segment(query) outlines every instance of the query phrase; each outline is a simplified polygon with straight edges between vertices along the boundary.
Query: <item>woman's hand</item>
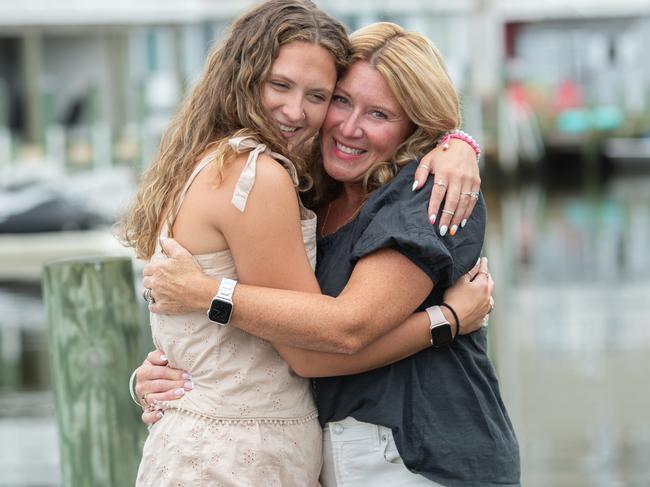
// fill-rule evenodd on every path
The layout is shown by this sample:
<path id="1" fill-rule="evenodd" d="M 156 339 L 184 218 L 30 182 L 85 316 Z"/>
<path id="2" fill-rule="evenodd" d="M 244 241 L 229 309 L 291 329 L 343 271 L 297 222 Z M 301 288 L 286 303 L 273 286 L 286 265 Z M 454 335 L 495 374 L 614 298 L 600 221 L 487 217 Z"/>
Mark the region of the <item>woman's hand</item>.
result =
<path id="1" fill-rule="evenodd" d="M 461 140 L 452 139 L 447 142 L 449 147 L 446 151 L 439 145 L 423 157 L 415 174 L 414 190 L 421 188 L 430 174 L 436 175 L 428 209 L 428 213 L 431 223 L 435 223 L 443 198 L 445 203 L 438 223 L 440 234 L 444 236 L 448 230 L 451 236 L 455 235 L 459 227 L 464 227 L 475 206 L 477 198 L 472 196 L 480 191 L 481 181 L 475 152 L 469 144 Z"/>
<path id="2" fill-rule="evenodd" d="M 142 415 L 142 421 L 147 424 L 152 424 L 158 421 L 163 415 L 162 411 L 156 410 L 154 405 L 159 401 L 169 401 L 178 399 L 193 388 L 192 375 L 184 371 L 167 367 L 167 359 L 161 351 L 155 350 L 148 354 L 142 365 L 136 371 L 136 380 L 135 391 L 139 399 L 146 407 Z"/>
<path id="3" fill-rule="evenodd" d="M 487 321 L 489 314 L 494 306 L 494 301 L 492 297 L 494 282 L 488 270 L 488 258 L 482 257 L 472 270 L 463 276 L 452 286 L 445 291 L 443 299 L 445 303 L 449 304 L 456 312 L 460 321 L 460 334 L 469 334 L 481 328 Z"/>
<path id="4" fill-rule="evenodd" d="M 161 245 L 168 258 L 148 264 L 144 269 L 143 287 L 151 289 L 150 295 L 153 299 L 149 305 L 149 310 L 154 313 L 163 314 L 181 314 L 196 311 L 207 311 L 214 296 L 218 290 L 219 280 L 205 275 L 190 253 L 173 239 L 168 238 L 161 241 Z"/>

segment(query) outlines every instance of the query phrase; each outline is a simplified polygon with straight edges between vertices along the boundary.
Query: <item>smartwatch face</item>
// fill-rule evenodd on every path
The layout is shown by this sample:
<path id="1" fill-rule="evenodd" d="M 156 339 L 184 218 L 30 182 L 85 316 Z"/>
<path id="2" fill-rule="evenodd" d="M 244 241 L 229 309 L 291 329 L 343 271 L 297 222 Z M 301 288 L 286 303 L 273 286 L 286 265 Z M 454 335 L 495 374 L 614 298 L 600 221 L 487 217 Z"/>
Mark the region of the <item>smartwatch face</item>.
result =
<path id="1" fill-rule="evenodd" d="M 452 335 L 451 326 L 448 322 L 440 325 L 436 326 L 431 329 L 431 337 L 432 343 L 434 347 L 439 347 L 449 345 L 452 341 L 453 336 Z"/>
<path id="2" fill-rule="evenodd" d="M 216 299 L 212 301 L 208 316 L 210 320 L 218 323 L 224 325 L 228 323 L 232 312 L 233 307 L 232 303 Z"/>

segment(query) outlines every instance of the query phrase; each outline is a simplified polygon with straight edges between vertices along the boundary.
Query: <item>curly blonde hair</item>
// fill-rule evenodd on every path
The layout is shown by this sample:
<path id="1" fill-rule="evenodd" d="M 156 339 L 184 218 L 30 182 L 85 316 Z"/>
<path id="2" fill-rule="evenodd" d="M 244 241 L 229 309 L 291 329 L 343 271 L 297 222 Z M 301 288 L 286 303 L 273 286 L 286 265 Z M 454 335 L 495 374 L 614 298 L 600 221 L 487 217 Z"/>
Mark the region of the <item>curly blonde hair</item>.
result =
<path id="1" fill-rule="evenodd" d="M 352 45 L 351 65 L 357 61 L 367 62 L 375 68 L 386 81 L 392 93 L 415 127 L 409 137 L 397 147 L 389 161 L 381 161 L 369 168 L 364 177 L 363 186 L 366 196 L 376 189 L 388 183 L 406 163 L 421 157 L 434 148 L 437 142 L 445 132 L 459 128 L 461 124 L 460 103 L 458 94 L 448 74 L 442 57 L 430 40 L 415 32 L 410 32 L 393 23 L 382 22 L 369 25 L 354 32 L 350 37 Z M 322 204 L 333 198 L 341 187 L 324 172 L 322 165 L 314 162 L 312 168 L 315 186 L 312 197 L 314 204 Z"/>
<path id="2" fill-rule="evenodd" d="M 163 135 L 158 153 L 149 168 L 144 172 L 135 201 L 118 225 L 118 237 L 125 245 L 134 247 L 139 258 L 149 259 L 154 252 L 164 210 L 171 217 L 179 202 L 179 193 L 194 168 L 198 158 L 210 144 L 215 146 L 214 166 L 219 174 L 234 154 L 227 142 L 230 137 L 249 135 L 263 141 L 272 150 L 286 155 L 294 161 L 303 188 L 311 186 L 306 160 L 290 152 L 280 130 L 262 105 L 263 84 L 282 45 L 299 41 L 320 45 L 332 55 L 338 74 L 342 73 L 349 61 L 350 46 L 345 27 L 319 9 L 310 0 L 270 0 L 247 12 L 234 21 L 224 39 L 210 51 L 200 79 L 185 100 Z"/>

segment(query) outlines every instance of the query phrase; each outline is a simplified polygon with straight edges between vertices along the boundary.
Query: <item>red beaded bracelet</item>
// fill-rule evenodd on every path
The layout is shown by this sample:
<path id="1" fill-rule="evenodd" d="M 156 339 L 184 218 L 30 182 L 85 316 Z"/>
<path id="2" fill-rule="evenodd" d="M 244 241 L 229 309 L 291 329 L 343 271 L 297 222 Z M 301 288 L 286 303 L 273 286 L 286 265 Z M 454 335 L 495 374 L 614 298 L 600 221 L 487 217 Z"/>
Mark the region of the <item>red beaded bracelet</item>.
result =
<path id="1" fill-rule="evenodd" d="M 468 134 L 461 130 L 454 130 L 446 133 L 441 139 L 440 143 L 445 151 L 449 148 L 448 141 L 453 138 L 464 141 L 471 146 L 474 151 L 478 162 L 479 157 L 480 159 L 481 152 L 479 144 Z"/>

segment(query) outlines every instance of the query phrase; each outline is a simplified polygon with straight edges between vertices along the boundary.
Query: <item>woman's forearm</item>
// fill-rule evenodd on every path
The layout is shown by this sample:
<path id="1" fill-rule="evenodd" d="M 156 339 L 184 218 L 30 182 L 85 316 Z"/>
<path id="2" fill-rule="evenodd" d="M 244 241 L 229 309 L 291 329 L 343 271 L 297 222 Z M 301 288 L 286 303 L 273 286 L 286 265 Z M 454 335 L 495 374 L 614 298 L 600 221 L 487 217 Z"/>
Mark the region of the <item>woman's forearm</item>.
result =
<path id="1" fill-rule="evenodd" d="M 430 322 L 427 313 L 420 312 L 412 315 L 400 325 L 379 338 L 358 352 L 351 354 L 329 353 L 296 348 L 276 343 L 274 345 L 280 354 L 298 375 L 305 377 L 321 377 L 347 375 L 360 373 L 375 369 L 401 360 L 431 346 L 429 326 Z"/>
<path id="2" fill-rule="evenodd" d="M 433 286 L 431 279 L 405 256 L 392 249 L 382 249 L 362 258 L 356 265 L 345 288 L 338 296 L 334 297 L 311 293 L 238 285 L 233 296 L 234 309 L 233 320 L 236 326 L 250 333 L 270 341 L 313 350 L 351 354 L 359 351 L 407 319 L 429 294 Z M 395 293 L 396 289 L 409 290 Z"/>
<path id="3" fill-rule="evenodd" d="M 345 289 L 335 298 L 315 293 L 246 285 L 244 280 L 240 281 L 233 294 L 233 313 L 230 326 L 234 326 L 266 340 L 296 347 L 321 351 L 351 354 L 357 352 L 405 320 L 427 296 L 433 287 L 429 277 L 406 257 L 394 250 L 384 249 L 363 258 L 357 263 Z M 185 278 L 180 288 L 183 304 L 194 310 L 207 311 L 218 288 L 219 281 L 196 270 L 191 278 Z M 404 289 L 409 291 L 396 293 L 394 289 Z"/>
<path id="4" fill-rule="evenodd" d="M 233 312 L 229 326 L 234 326 L 266 340 L 294 347 L 337 353 L 353 353 L 365 345 L 357 338 L 362 327 L 357 313 L 347 313 L 355 307 L 348 305 L 346 300 L 315 293 L 310 293 L 248 285 L 238 282 L 233 298 Z M 194 276 L 188 284 L 184 294 L 184 302 L 195 311 L 207 311 L 219 287 L 220 279 L 203 274 Z"/>

